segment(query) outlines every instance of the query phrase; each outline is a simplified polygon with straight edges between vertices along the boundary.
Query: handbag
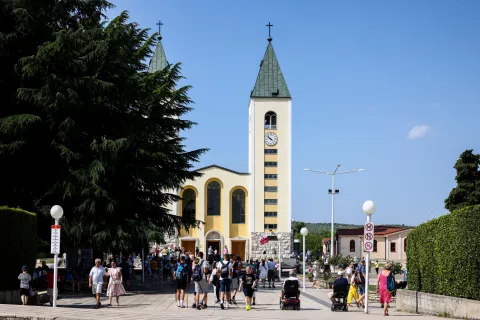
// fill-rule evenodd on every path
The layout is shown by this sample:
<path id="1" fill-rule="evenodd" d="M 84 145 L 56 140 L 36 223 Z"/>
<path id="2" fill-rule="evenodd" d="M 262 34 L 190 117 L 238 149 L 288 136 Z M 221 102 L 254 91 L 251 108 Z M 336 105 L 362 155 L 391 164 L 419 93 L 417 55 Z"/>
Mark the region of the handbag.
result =
<path id="1" fill-rule="evenodd" d="M 116 279 L 118 280 L 113 280 L 113 284 L 116 285 L 122 284 L 122 283 L 121 279 Z"/>

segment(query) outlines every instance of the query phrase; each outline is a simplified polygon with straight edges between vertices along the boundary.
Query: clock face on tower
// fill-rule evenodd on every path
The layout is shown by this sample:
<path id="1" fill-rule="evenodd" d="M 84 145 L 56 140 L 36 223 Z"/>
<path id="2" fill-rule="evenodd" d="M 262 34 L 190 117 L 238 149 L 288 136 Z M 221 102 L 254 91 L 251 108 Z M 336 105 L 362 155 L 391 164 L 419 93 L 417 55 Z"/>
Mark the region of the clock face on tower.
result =
<path id="1" fill-rule="evenodd" d="M 268 146 L 272 146 L 276 145 L 278 140 L 278 137 L 274 132 L 270 132 L 265 135 L 265 142 Z"/>

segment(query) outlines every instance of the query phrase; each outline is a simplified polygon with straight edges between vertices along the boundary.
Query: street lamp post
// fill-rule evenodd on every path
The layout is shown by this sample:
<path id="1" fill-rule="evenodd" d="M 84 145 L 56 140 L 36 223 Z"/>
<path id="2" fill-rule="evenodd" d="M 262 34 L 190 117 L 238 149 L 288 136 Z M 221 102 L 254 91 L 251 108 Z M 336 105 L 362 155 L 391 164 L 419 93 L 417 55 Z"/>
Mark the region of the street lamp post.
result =
<path id="1" fill-rule="evenodd" d="M 365 309 L 364 311 L 367 315 L 368 311 L 368 297 L 369 291 L 368 293 L 369 283 L 369 279 L 370 257 L 370 251 L 367 251 L 366 255 L 365 274 L 366 272 L 365 299 Z M 371 217 L 374 213 L 376 209 L 376 206 L 374 202 L 370 200 L 367 201 L 363 203 L 362 209 L 366 215 L 367 217 L 367 222 L 371 222 Z"/>
<path id="2" fill-rule="evenodd" d="M 279 233 L 277 236 L 278 246 L 279 262 L 279 280 L 281 283 L 282 279 L 282 271 L 281 264 L 282 260 L 281 253 L 281 236 Z"/>
<path id="3" fill-rule="evenodd" d="M 333 189 L 329 190 L 329 194 L 332 194 L 332 198 L 331 219 L 331 237 L 330 254 L 333 258 L 334 252 L 334 197 L 336 193 L 339 193 L 339 190 L 335 190 L 335 176 L 340 174 L 344 174 L 358 172 L 365 170 L 363 169 L 352 170 L 341 172 L 337 172 L 341 164 L 338 164 L 333 172 L 325 172 L 316 170 L 308 169 L 304 169 L 304 171 L 309 171 L 324 174 L 333 176 L 332 177 L 332 188 Z"/>
<path id="4" fill-rule="evenodd" d="M 53 286 L 54 284 L 53 293 L 53 307 L 56 307 L 57 296 L 58 292 L 58 287 L 57 283 L 58 279 L 58 255 L 57 251 L 54 255 L 54 277 Z M 58 205 L 54 205 L 51 209 L 50 211 L 52 218 L 54 218 L 55 222 L 55 226 L 59 226 L 59 220 L 63 215 L 63 211 L 62 207 Z"/>
<path id="5" fill-rule="evenodd" d="M 303 262 L 303 292 L 307 291 L 306 290 L 306 283 L 305 279 L 306 277 L 305 273 L 306 269 L 306 265 L 305 248 L 305 240 L 306 236 L 308 233 L 308 229 L 305 227 L 303 227 L 300 231 L 300 232 L 303 237 L 303 256 L 302 254 Z"/>

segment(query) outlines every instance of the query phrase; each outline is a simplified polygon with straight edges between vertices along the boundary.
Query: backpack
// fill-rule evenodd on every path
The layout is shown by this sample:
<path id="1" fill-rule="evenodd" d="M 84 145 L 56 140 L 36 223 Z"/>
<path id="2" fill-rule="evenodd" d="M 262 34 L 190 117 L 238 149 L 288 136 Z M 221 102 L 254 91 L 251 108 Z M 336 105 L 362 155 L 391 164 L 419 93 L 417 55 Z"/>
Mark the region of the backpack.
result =
<path id="1" fill-rule="evenodd" d="M 235 261 L 232 266 L 233 271 L 232 278 L 237 278 L 239 263 L 236 261 Z"/>
<path id="2" fill-rule="evenodd" d="M 186 264 L 181 265 L 183 264 L 178 263 L 176 271 L 176 278 L 180 280 L 181 280 L 185 277 L 186 279 L 186 275 L 188 272 L 187 268 L 188 269 Z"/>
<path id="3" fill-rule="evenodd" d="M 203 264 L 203 260 L 200 260 L 199 264 L 194 267 L 192 276 L 192 280 L 197 282 L 202 280 L 203 274 L 202 266 Z"/>
<path id="4" fill-rule="evenodd" d="M 362 273 L 360 269 L 357 269 L 355 272 L 355 284 L 358 284 L 365 283 L 365 280 Z"/>
<path id="5" fill-rule="evenodd" d="M 212 263 L 211 265 L 208 261 L 206 264 L 207 271 L 206 274 L 207 276 L 211 275 L 213 270 L 212 265 Z"/>
<path id="6" fill-rule="evenodd" d="M 227 261 L 227 263 L 223 263 L 222 261 L 221 271 L 221 275 L 220 273 L 221 278 L 228 278 L 229 276 L 229 269 L 228 267 L 230 262 Z"/>
<path id="7" fill-rule="evenodd" d="M 396 282 L 394 276 L 392 272 L 391 271 L 387 277 L 387 289 L 390 293 L 394 293 L 397 289 L 396 286 Z"/>

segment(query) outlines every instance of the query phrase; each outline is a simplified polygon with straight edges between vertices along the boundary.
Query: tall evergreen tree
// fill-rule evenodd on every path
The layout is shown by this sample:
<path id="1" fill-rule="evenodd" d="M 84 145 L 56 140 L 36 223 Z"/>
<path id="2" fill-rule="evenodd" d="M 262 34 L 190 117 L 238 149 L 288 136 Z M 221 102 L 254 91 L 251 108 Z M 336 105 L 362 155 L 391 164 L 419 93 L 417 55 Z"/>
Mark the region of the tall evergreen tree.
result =
<path id="1" fill-rule="evenodd" d="M 70 246 L 92 246 L 100 250 L 129 249 L 135 241 L 161 241 L 164 232 L 173 232 L 183 226 L 187 228 L 198 225 L 194 218 L 171 216 L 164 207 L 179 198 L 169 191 L 180 187 L 186 179 L 192 179 L 200 175 L 192 170 L 192 165 L 205 150 L 185 151 L 182 138 L 178 137 L 179 130 L 187 130 L 195 123 L 181 118 L 190 110 L 189 87 L 176 87 L 181 77 L 179 63 L 154 73 L 148 73 L 144 63 L 152 53 L 156 35 L 149 37 L 147 29 L 140 29 L 136 23 L 129 22 L 126 11 L 107 25 L 101 23 L 102 12 L 109 4 L 104 1 L 77 1 L 80 7 L 86 3 L 96 3 L 92 10 L 71 10 L 62 18 L 55 17 L 62 26 L 52 32 L 32 55 L 18 57 L 14 70 L 21 80 L 12 100 L 27 106 L 6 114 L 0 121 L 1 146 L 0 163 L 18 164 L 10 168 L 10 181 L 1 186 L 5 189 L 11 188 L 15 194 L 18 186 L 22 187 L 22 198 L 16 202 L 28 202 L 37 209 L 46 213 L 52 204 L 62 204 L 66 213 L 64 223 Z M 16 176 L 22 176 L 21 182 L 14 182 Z M 24 171 L 29 171 L 30 175 L 24 176 Z M 34 12 L 28 14 L 35 17 Z"/>
<path id="2" fill-rule="evenodd" d="M 454 167 L 457 172 L 456 178 L 457 186 L 453 188 L 445 202 L 445 208 L 450 211 L 464 207 L 473 205 L 480 204 L 480 174 L 479 170 L 480 160 L 480 155 L 473 153 L 473 150 L 466 150 L 461 154 Z"/>

